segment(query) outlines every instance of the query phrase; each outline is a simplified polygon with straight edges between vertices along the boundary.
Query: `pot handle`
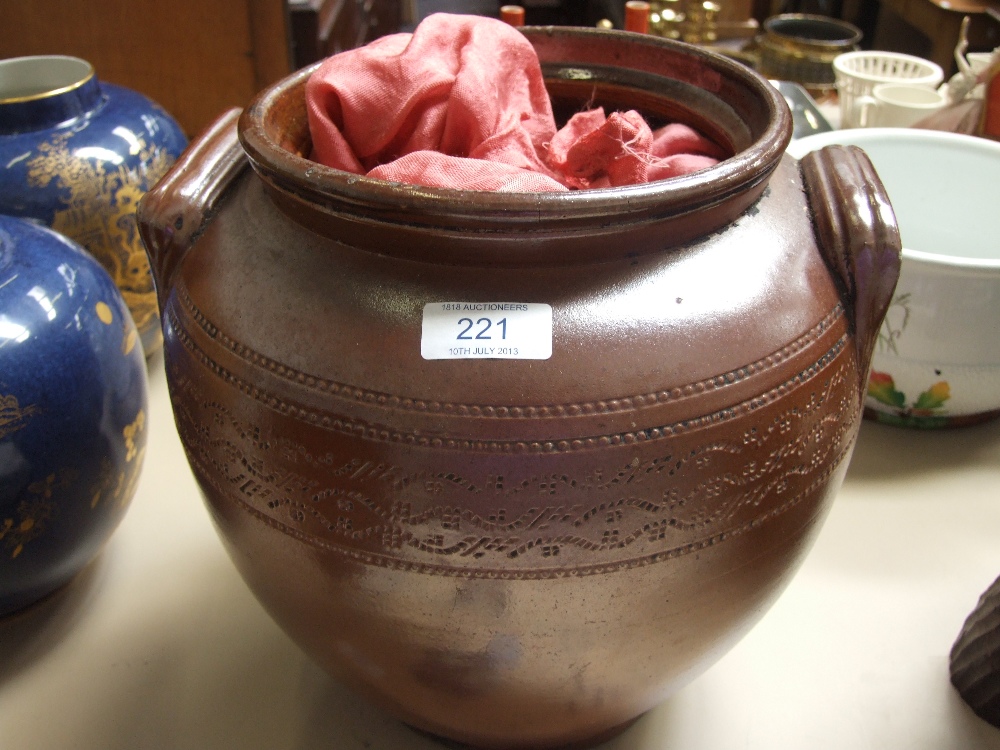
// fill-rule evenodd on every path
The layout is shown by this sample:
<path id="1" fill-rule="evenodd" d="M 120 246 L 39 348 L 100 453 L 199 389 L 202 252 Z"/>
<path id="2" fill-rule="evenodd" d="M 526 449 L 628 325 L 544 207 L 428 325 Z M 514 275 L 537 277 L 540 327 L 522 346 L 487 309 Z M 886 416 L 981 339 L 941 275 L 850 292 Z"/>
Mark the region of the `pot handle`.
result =
<path id="1" fill-rule="evenodd" d="M 873 114 L 878 106 L 878 102 L 873 96 L 864 95 L 855 99 L 854 104 L 858 127 L 873 127 Z"/>
<path id="2" fill-rule="evenodd" d="M 249 163 L 238 140 L 236 126 L 242 110 L 233 108 L 221 115 L 199 136 L 193 141 L 165 175 L 142 198 L 137 208 L 138 227 L 149 259 L 159 304 L 162 311 L 172 285 L 174 273 L 184 255 L 210 221 L 226 190 Z"/>
<path id="3" fill-rule="evenodd" d="M 863 400 L 866 392 L 869 369 L 881 326 L 893 296 L 901 267 L 901 242 L 896 219 L 887 194 L 868 156 L 859 147 L 834 145 L 806 154 L 800 162 L 809 203 L 814 217 L 818 244 L 840 288 L 841 296 L 853 325 L 860 377 L 859 389 Z"/>

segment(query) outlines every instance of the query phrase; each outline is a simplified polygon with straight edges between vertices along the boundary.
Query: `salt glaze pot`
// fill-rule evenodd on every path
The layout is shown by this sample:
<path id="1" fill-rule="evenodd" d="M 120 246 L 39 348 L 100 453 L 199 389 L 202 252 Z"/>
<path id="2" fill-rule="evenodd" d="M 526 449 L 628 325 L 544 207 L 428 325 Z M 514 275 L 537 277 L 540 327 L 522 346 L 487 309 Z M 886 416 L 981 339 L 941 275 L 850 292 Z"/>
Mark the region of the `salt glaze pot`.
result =
<path id="1" fill-rule="evenodd" d="M 652 122 L 685 121 L 725 146 L 733 155 L 705 171 L 650 184 L 556 194 L 481 193 L 386 183 L 311 163 L 303 91 L 309 68 L 265 91 L 243 114 L 222 117 L 143 200 L 139 214 L 164 315 L 165 362 L 177 427 L 219 533 L 243 577 L 268 612 L 319 663 L 395 716 L 427 732 L 479 747 L 514 748 L 594 743 L 620 730 L 717 660 L 758 620 L 792 575 L 810 545 L 844 475 L 857 433 L 873 344 L 899 274 L 900 244 L 891 206 L 869 162 L 860 150 L 833 146 L 797 162 L 783 154 L 791 133 L 790 113 L 777 91 L 758 74 L 720 56 L 669 40 L 594 29 L 526 28 L 538 52 L 557 114 L 592 104 L 636 108 Z"/>

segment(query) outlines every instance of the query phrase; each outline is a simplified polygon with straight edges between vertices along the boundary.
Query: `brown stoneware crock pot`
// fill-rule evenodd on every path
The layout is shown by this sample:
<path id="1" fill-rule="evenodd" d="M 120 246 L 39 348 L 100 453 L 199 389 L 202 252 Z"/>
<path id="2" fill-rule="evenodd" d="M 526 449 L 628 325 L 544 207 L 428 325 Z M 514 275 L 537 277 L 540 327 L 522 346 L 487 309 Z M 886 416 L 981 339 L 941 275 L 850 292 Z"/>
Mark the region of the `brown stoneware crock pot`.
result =
<path id="1" fill-rule="evenodd" d="M 639 109 L 651 122 L 686 121 L 726 147 L 732 155 L 709 170 L 637 186 L 551 194 L 482 193 L 393 184 L 344 173 L 311 162 L 303 92 L 307 69 L 265 91 L 246 112 L 223 115 L 143 201 L 139 215 L 163 311 L 167 376 L 179 434 L 221 537 L 243 577 L 268 612 L 319 663 L 406 723 L 459 742 L 499 749 L 595 742 L 619 730 L 712 664 L 759 619 L 800 565 L 843 478 L 858 429 L 872 349 L 899 272 L 899 237 L 885 192 L 862 151 L 833 146 L 797 162 L 783 154 L 792 130 L 788 107 L 764 78 L 721 56 L 659 38 L 591 29 L 529 28 L 558 114 L 592 104 Z"/>

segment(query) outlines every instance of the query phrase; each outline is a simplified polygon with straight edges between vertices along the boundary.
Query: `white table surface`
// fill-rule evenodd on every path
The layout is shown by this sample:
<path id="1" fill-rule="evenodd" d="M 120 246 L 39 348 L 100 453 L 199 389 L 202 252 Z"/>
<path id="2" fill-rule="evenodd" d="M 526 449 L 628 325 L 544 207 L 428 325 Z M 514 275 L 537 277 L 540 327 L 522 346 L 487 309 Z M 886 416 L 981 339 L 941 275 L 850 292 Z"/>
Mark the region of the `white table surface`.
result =
<path id="1" fill-rule="evenodd" d="M 1000 747 L 1000 732 L 976 717 L 957 696 L 948 679 L 948 650 L 980 595 L 1000 573 L 1000 421 L 947 432 L 908 431 L 865 422 L 845 483 L 812 551 L 787 590 L 755 629 L 715 666 L 600 750 L 736 749 L 971 750 Z M 160 358 L 152 359 L 150 441 L 140 486 L 126 517 L 99 558 L 65 590 L 29 610 L 0 621 L 0 747 L 4 750 L 236 750 L 439 750 L 443 745 L 416 733 L 356 697 L 313 665 L 266 616 L 235 572 L 212 528 L 174 430 Z"/>

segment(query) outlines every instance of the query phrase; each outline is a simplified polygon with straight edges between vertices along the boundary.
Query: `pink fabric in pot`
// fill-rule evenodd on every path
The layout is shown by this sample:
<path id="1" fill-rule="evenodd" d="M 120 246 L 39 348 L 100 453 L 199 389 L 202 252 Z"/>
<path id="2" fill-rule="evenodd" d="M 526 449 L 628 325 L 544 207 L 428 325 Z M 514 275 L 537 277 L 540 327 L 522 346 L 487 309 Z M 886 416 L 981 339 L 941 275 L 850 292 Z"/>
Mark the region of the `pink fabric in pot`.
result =
<path id="1" fill-rule="evenodd" d="M 679 175 L 710 166 L 726 156 L 721 148 L 686 125 L 675 123 L 653 132 L 641 116 L 634 111 L 606 114 L 600 108 L 576 114 L 562 129 L 557 128 L 535 50 L 520 32 L 499 20 L 476 16 L 433 14 L 420 23 L 412 34 L 394 34 L 328 58 L 308 79 L 305 95 L 315 161 L 341 170 L 397 182 L 460 189 L 523 192 L 550 191 L 635 184 Z"/>

